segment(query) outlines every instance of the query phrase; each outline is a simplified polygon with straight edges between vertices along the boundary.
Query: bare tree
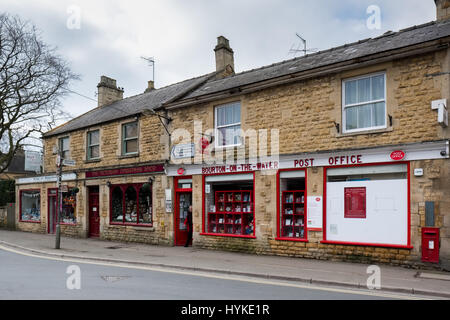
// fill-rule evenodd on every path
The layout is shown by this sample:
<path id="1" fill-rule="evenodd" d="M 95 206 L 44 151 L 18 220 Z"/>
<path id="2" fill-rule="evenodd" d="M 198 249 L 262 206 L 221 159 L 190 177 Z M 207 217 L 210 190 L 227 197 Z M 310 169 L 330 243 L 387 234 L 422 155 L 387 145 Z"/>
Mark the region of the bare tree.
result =
<path id="1" fill-rule="evenodd" d="M 42 133 L 51 129 L 55 125 L 56 121 L 65 115 L 61 107 L 61 98 L 67 94 L 67 88 L 73 80 L 77 80 L 78 76 L 71 71 L 66 61 L 56 53 L 56 49 L 44 43 L 37 28 L 29 22 L 22 21 L 19 17 L 6 14 L 0 14 L 0 107 L 1 111 L 0 126 L 0 173 L 4 172 L 19 149 L 23 147 L 30 138 L 40 138 Z"/>

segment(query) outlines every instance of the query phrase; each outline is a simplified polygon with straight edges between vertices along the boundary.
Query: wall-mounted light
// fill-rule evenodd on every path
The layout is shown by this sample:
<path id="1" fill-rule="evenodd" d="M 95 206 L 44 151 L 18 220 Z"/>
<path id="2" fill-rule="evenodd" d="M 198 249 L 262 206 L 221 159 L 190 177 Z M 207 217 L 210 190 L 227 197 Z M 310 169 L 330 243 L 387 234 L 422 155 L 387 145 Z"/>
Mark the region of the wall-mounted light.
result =
<path id="1" fill-rule="evenodd" d="M 334 120 L 333 122 L 337 131 L 337 133 L 340 133 L 340 124 L 335 122 Z"/>
<path id="2" fill-rule="evenodd" d="M 393 125 L 393 116 L 392 115 L 388 115 L 389 119 L 390 126 L 392 127 Z"/>
<path id="3" fill-rule="evenodd" d="M 109 189 L 111 186 L 111 182 L 109 181 L 106 183 L 108 187 Z"/>

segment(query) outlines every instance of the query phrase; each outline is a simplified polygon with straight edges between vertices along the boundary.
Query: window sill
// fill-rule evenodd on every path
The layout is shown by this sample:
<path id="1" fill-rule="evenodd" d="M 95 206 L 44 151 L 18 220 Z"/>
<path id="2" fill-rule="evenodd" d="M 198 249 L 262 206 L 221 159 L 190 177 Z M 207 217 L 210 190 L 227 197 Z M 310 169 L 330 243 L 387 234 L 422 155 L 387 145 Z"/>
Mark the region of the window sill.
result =
<path id="1" fill-rule="evenodd" d="M 307 239 L 290 238 L 282 237 L 278 237 L 274 239 L 277 241 L 286 241 L 299 242 L 303 242 L 305 243 L 310 241 Z"/>
<path id="2" fill-rule="evenodd" d="M 362 246 L 375 247 L 386 248 L 405 249 L 411 249 L 415 248 L 413 246 L 401 245 L 380 244 L 370 243 L 364 243 L 348 242 L 334 241 L 328 240 L 324 240 L 319 243 L 324 244 L 339 245 L 356 246 Z"/>
<path id="3" fill-rule="evenodd" d="M 93 163 L 97 163 L 101 162 L 102 159 L 100 158 L 96 159 L 94 159 L 84 160 L 84 163 L 87 164 Z"/>
<path id="4" fill-rule="evenodd" d="M 136 224 L 132 224 L 114 223 L 110 223 L 109 227 L 114 227 L 118 228 L 123 227 L 128 227 L 134 230 L 148 231 L 153 232 L 155 231 L 155 227 L 154 229 L 153 225 L 148 225 Z"/>
<path id="5" fill-rule="evenodd" d="M 137 158 L 139 157 L 139 153 L 135 153 L 135 154 L 122 155 L 118 156 L 119 161 L 121 159 Z"/>
<path id="6" fill-rule="evenodd" d="M 345 133 L 338 133 L 334 136 L 338 138 L 339 138 L 355 136 L 362 135 L 373 134 L 377 134 L 391 132 L 393 131 L 393 127 L 387 127 L 389 128 L 378 129 L 362 131 Z"/>
<path id="7" fill-rule="evenodd" d="M 241 238 L 250 239 L 256 239 L 256 236 L 252 236 L 238 235 L 228 234 L 210 233 L 200 233 L 201 236 L 210 236 L 227 237 Z"/>
<path id="8" fill-rule="evenodd" d="M 78 226 L 78 224 L 76 223 L 65 223 L 61 222 L 60 225 L 69 226 Z"/>
<path id="9" fill-rule="evenodd" d="M 19 220 L 19 223 L 30 223 L 37 224 L 41 224 L 41 221 L 33 221 Z"/>

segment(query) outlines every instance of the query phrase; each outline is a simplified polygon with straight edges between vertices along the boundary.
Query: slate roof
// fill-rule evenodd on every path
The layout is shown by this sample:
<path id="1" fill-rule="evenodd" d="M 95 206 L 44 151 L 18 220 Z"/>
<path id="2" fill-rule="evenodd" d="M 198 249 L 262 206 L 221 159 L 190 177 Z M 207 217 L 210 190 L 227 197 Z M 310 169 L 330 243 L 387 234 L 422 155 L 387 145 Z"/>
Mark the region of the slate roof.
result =
<path id="1" fill-rule="evenodd" d="M 213 74 L 203 75 L 203 76 L 187 80 L 161 88 L 153 90 L 149 92 L 126 98 L 108 105 L 96 108 L 71 120 L 68 122 L 44 134 L 44 138 L 69 132 L 116 120 L 137 115 L 147 110 L 153 110 L 174 99 L 181 95 L 185 94 L 207 80 Z"/>
<path id="2" fill-rule="evenodd" d="M 364 40 L 312 54 L 260 68 L 236 74 L 233 76 L 219 80 L 209 81 L 185 96 L 179 101 L 228 90 L 245 85 L 252 84 L 271 79 L 291 74 L 309 70 L 374 54 L 402 48 L 450 36 L 450 20 L 441 22 L 432 22 L 425 24 L 404 29 L 397 32 L 388 32 L 381 36 Z"/>
<path id="3" fill-rule="evenodd" d="M 421 25 L 412 27 L 395 32 L 388 32 L 376 38 L 371 38 L 301 57 L 252 70 L 239 73 L 223 79 L 215 80 L 212 73 L 178 83 L 143 94 L 127 98 L 104 107 L 94 109 L 45 134 L 44 137 L 52 136 L 127 117 L 139 114 L 147 109 L 155 109 L 174 101 L 181 102 L 188 99 L 195 98 L 267 80 L 334 64 L 375 54 L 403 48 L 443 38 L 450 36 L 450 20 L 436 21 Z"/>

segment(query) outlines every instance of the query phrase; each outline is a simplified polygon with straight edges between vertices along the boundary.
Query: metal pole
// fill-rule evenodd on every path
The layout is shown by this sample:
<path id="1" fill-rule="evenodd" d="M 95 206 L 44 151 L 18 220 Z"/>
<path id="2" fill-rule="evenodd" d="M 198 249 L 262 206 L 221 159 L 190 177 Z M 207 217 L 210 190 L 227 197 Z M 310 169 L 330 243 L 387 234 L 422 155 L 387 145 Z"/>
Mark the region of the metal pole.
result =
<path id="1" fill-rule="evenodd" d="M 63 163 L 62 165 L 63 160 L 61 154 L 61 148 L 59 148 L 58 153 L 58 164 L 57 181 L 58 195 L 57 199 L 56 226 L 56 234 L 55 245 L 55 249 L 60 249 L 60 214 L 62 207 L 62 200 L 61 187 L 62 169 Z"/>

